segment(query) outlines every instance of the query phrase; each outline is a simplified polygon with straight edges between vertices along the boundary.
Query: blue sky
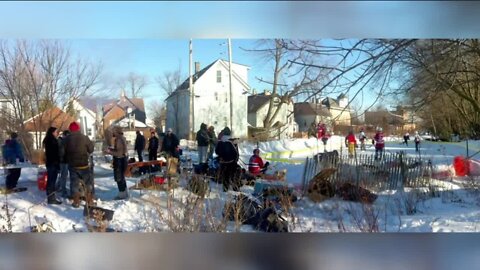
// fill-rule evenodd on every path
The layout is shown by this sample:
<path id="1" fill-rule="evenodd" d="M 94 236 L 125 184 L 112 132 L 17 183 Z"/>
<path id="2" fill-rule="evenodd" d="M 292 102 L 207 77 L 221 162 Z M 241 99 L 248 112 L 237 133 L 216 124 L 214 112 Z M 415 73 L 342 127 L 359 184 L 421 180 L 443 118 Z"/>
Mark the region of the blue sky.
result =
<path id="1" fill-rule="evenodd" d="M 176 70 L 180 65 L 186 79 L 188 75 L 189 55 L 189 39 L 76 39 L 64 41 L 71 47 L 72 52 L 95 62 L 102 61 L 105 75 L 113 79 L 126 75 L 130 72 L 147 76 L 150 82 L 144 90 L 142 95 L 149 100 L 166 98 L 153 78 L 167 71 Z M 232 39 L 232 58 L 233 62 L 250 66 L 249 82 L 252 88 L 263 90 L 266 86 L 260 85 L 254 76 L 264 77 L 271 76 L 270 65 L 264 61 L 259 59 L 255 53 L 245 51 L 240 48 L 253 49 L 257 40 L 240 40 Z M 201 68 L 220 58 L 228 60 L 228 52 L 227 39 L 193 39 L 193 62 L 200 62 Z"/>

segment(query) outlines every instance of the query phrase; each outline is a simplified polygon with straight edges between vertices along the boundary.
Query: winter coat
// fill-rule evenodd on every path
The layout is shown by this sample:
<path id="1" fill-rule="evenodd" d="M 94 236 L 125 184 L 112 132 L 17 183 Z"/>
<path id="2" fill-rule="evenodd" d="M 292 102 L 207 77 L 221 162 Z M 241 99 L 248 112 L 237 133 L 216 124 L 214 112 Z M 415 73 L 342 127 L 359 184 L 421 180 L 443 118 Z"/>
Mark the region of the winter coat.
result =
<path id="1" fill-rule="evenodd" d="M 214 146 L 216 145 L 218 141 L 214 130 L 208 130 L 207 133 L 209 137 L 209 144 L 210 144 Z"/>
<path id="2" fill-rule="evenodd" d="M 196 138 L 198 146 L 208 146 L 209 144 L 209 136 L 207 130 L 207 125 L 203 123 L 202 123 L 199 130 L 196 135 Z"/>
<path id="3" fill-rule="evenodd" d="M 21 146 L 16 139 L 8 139 L 2 147 L 2 153 L 4 160 L 5 164 L 14 164 L 16 163 L 16 159 L 18 158 L 20 162 L 24 162 L 24 157 Z"/>
<path id="4" fill-rule="evenodd" d="M 148 148 L 149 152 L 157 152 L 159 145 L 159 141 L 157 137 L 156 136 L 149 138 L 149 146 Z"/>
<path id="5" fill-rule="evenodd" d="M 46 162 L 45 165 L 48 166 L 58 166 L 60 163 L 60 157 L 59 144 L 57 139 L 52 135 L 44 138 L 43 144 L 45 149 Z"/>
<path id="6" fill-rule="evenodd" d="M 174 153 L 179 144 L 179 140 L 175 134 L 171 133 L 170 134 L 169 136 L 168 134 L 163 138 L 162 147 L 162 151 L 168 152 L 170 153 Z"/>
<path id="7" fill-rule="evenodd" d="M 238 148 L 234 145 L 232 141 L 229 140 L 229 136 L 223 136 L 221 141 L 218 142 L 217 145 L 215 149 L 215 153 L 219 156 L 220 162 L 221 163 L 228 163 L 237 162 L 239 158 Z"/>
<path id="8" fill-rule="evenodd" d="M 375 148 L 378 149 L 383 149 L 385 145 L 385 142 L 383 137 L 383 133 L 381 132 L 377 132 L 374 137 L 375 144 Z"/>
<path id="9" fill-rule="evenodd" d="M 94 149 L 94 145 L 88 137 L 76 130 L 66 137 L 65 142 L 65 160 L 68 165 L 72 167 L 79 168 L 87 167 L 89 164 L 89 157 L 91 153 L 92 153 Z"/>
<path id="10" fill-rule="evenodd" d="M 364 131 L 360 132 L 359 137 L 360 142 L 362 142 L 367 138 L 364 132 L 362 132 Z"/>
<path id="11" fill-rule="evenodd" d="M 356 143 L 356 138 L 354 134 L 353 133 L 348 135 L 347 135 L 345 139 L 347 143 L 352 143 L 356 144 L 357 142 Z"/>
<path id="12" fill-rule="evenodd" d="M 265 166 L 261 157 L 257 155 L 252 155 L 249 160 L 248 169 L 251 174 L 256 175 L 260 173 L 261 173 L 261 169 Z"/>
<path id="13" fill-rule="evenodd" d="M 122 158 L 127 156 L 128 154 L 128 152 L 126 140 L 124 136 L 120 134 L 117 134 L 115 137 L 113 149 L 111 151 L 112 156 L 116 158 Z"/>
<path id="14" fill-rule="evenodd" d="M 145 148 L 145 137 L 143 135 L 139 134 L 138 133 L 135 140 L 134 149 L 134 150 L 138 151 L 140 150 L 144 150 Z"/>
<path id="15" fill-rule="evenodd" d="M 65 141 L 66 137 L 62 136 L 60 136 L 58 140 L 59 158 L 59 162 L 62 163 L 66 163 L 65 158 Z"/>
<path id="16" fill-rule="evenodd" d="M 420 135 L 415 135 L 415 140 L 414 138 L 415 143 L 420 143 L 421 139 Z"/>

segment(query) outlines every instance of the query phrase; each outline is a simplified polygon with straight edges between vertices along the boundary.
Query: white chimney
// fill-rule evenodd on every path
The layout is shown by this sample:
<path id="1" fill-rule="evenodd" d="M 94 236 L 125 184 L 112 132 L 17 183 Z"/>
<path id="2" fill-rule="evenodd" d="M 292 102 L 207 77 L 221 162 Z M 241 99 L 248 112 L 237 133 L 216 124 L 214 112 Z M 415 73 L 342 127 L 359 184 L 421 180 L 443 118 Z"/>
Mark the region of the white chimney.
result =
<path id="1" fill-rule="evenodd" d="M 200 70 L 200 62 L 195 62 L 195 73 L 198 73 Z"/>

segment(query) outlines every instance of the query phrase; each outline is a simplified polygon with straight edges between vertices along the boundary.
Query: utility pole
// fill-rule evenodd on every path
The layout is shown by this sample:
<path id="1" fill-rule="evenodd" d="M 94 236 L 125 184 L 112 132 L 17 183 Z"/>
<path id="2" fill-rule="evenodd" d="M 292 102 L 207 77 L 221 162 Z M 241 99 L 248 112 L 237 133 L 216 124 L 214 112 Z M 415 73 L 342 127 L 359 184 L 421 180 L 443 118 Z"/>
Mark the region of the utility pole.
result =
<path id="1" fill-rule="evenodd" d="M 190 39 L 189 48 L 189 88 L 191 100 L 190 105 L 190 119 L 191 129 L 189 137 L 192 141 L 194 139 L 193 135 L 195 131 L 194 108 L 194 102 L 195 98 L 194 91 L 193 82 L 192 65 L 193 59 L 192 61 L 193 56 L 192 39 Z"/>
<path id="2" fill-rule="evenodd" d="M 233 132 L 233 104 L 232 100 L 233 96 L 232 91 L 232 61 L 231 44 L 231 40 L 232 39 L 228 38 L 228 45 L 229 63 L 229 82 L 230 100 L 230 127 Z"/>

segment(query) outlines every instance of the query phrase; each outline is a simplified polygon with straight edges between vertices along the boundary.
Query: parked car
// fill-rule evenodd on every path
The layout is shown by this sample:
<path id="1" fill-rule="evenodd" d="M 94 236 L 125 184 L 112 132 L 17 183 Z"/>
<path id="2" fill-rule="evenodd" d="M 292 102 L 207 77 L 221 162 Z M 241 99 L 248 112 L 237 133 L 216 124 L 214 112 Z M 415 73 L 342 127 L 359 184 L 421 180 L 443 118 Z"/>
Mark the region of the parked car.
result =
<path id="1" fill-rule="evenodd" d="M 427 132 L 426 133 L 420 134 L 420 136 L 423 140 L 432 141 L 438 141 L 439 139 L 439 137 L 437 136 L 435 136 Z"/>

